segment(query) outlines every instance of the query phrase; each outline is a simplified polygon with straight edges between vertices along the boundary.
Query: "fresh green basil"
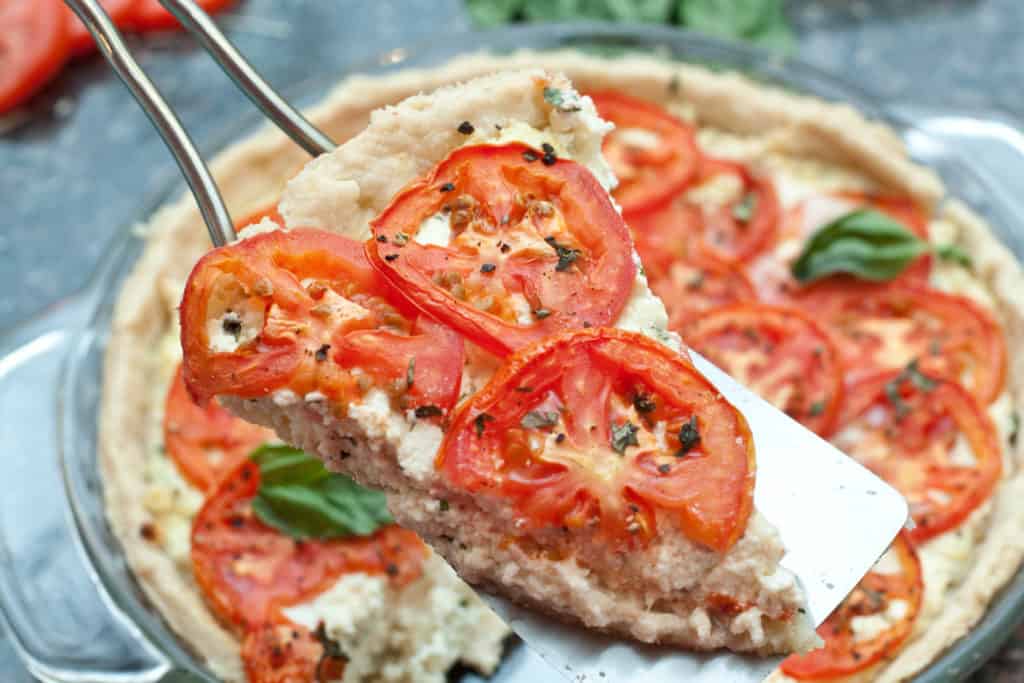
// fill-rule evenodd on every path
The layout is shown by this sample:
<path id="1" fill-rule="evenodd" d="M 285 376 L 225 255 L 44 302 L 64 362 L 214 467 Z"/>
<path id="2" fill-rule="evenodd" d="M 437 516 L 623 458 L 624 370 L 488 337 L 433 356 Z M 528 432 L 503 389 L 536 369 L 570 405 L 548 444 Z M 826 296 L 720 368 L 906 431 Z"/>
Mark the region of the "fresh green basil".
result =
<path id="1" fill-rule="evenodd" d="M 935 253 L 942 259 L 959 265 L 965 268 L 969 269 L 973 268 L 973 262 L 970 256 L 959 245 L 951 244 L 940 245 L 935 248 Z"/>
<path id="2" fill-rule="evenodd" d="M 930 246 L 901 224 L 882 213 L 869 209 L 860 209 L 844 215 L 824 226 L 813 235 L 792 267 L 792 273 L 797 280 L 806 283 L 837 273 L 846 273 L 871 281 L 885 281 L 895 278 L 917 257 L 930 250 Z"/>
<path id="3" fill-rule="evenodd" d="M 680 23 L 689 28 L 717 37 L 744 40 L 787 51 L 791 48 L 794 40 L 793 33 L 784 13 L 782 0 L 679 0 L 679 13 Z"/>
<path id="4" fill-rule="evenodd" d="M 466 6 L 471 18 L 477 25 L 487 28 L 498 26 L 515 20 L 522 9 L 525 0 L 466 0 Z"/>
<path id="5" fill-rule="evenodd" d="M 260 487 L 252 503 L 253 510 L 263 522 L 296 539 L 321 539 L 370 535 L 382 526 L 392 523 L 393 519 L 388 511 L 383 493 L 361 487 L 345 475 L 329 472 L 319 460 L 291 447 L 279 445 L 263 445 L 249 456 L 260 467 Z"/>

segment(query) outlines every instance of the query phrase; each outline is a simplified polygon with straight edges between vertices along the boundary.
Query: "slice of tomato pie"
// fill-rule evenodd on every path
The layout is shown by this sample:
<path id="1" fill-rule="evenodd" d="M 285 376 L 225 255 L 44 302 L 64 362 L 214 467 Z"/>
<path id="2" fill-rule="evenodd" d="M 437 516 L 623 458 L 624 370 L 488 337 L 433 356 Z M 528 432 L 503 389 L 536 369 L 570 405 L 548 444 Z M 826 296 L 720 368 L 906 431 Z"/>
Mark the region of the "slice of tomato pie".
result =
<path id="1" fill-rule="evenodd" d="M 281 438 L 387 494 L 396 521 L 420 534 L 469 581 L 594 629 L 701 650 L 725 648 L 758 653 L 805 651 L 818 644 L 796 578 L 778 565 L 784 550 L 776 530 L 752 507 L 756 457 L 746 421 L 690 363 L 638 264 L 629 233 L 609 192 L 615 179 L 601 155 L 602 137 L 610 128 L 565 79 L 538 70 L 495 75 L 416 97 L 374 113 L 365 132 L 308 165 L 288 186 L 279 207 L 287 231 L 265 220 L 237 243 L 205 255 L 191 274 L 181 308 L 185 383 L 199 402 L 217 398 L 241 417 L 275 429 Z"/>

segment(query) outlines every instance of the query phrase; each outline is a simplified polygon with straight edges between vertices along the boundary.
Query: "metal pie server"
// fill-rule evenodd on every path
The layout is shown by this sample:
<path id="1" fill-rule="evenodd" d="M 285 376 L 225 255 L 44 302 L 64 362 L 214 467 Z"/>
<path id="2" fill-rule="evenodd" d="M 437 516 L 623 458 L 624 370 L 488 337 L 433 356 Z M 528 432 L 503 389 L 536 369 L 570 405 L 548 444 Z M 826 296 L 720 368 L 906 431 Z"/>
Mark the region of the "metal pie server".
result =
<path id="1" fill-rule="evenodd" d="M 755 506 L 780 532 L 787 552 L 781 563 L 798 577 L 807 595 L 809 612 L 815 624 L 820 624 L 884 552 L 907 519 L 907 504 L 899 493 L 828 443 L 744 388 L 701 356 L 691 352 L 697 367 L 747 419 L 754 436 L 758 467 L 755 488 Z M 574 681 L 622 681 L 652 683 L 685 680 L 695 683 L 761 680 L 780 660 L 721 654 L 700 655 L 667 648 L 651 647 L 601 636 L 522 609 L 499 597 L 484 596 L 536 653 L 558 671 Z M 215 245 L 222 245 L 236 238 L 232 222 L 211 174 L 175 115 L 132 56 L 96 0 L 65 0 L 92 32 L 103 55 L 135 96 L 171 150 L 193 192 Z M 191 0 L 160 0 L 197 38 L 246 94 L 289 136 L 313 155 L 332 150 L 335 145 L 267 85 L 211 21 Z"/>

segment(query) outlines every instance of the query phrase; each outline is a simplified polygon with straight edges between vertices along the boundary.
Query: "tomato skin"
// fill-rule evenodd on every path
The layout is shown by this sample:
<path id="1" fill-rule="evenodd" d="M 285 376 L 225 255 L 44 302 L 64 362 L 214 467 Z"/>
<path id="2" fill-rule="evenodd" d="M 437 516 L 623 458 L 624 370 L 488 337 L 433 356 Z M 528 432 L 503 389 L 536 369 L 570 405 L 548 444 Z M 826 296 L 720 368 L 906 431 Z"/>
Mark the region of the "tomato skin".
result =
<path id="1" fill-rule="evenodd" d="M 685 357 L 637 333 L 607 328 L 566 332 L 515 353 L 485 387 L 459 408 L 439 451 L 437 466 L 453 487 L 511 501 L 531 529 L 562 527 L 588 534 L 597 518 L 600 538 L 618 550 L 640 546 L 655 535 L 655 510 L 662 510 L 675 517 L 684 535 L 698 543 L 723 553 L 743 534 L 752 506 L 754 455 L 749 430 L 741 414 L 729 405 Z M 629 458 L 608 453 L 609 438 L 615 426 L 615 402 L 644 386 L 658 406 L 648 419 L 672 425 L 670 433 L 690 419 L 702 430 L 696 449 L 674 457 L 675 447 L 638 448 Z M 564 434 L 556 444 L 568 441 L 570 453 L 586 455 L 585 461 L 552 447 L 552 454 L 523 454 L 517 440 L 524 417 L 553 396 L 559 397 Z M 500 467 L 495 465 L 494 453 L 502 454 Z"/>
<path id="2" fill-rule="evenodd" d="M 446 411 L 453 407 L 458 396 L 464 350 L 457 333 L 423 318 L 381 278 L 365 259 L 362 244 L 336 234 L 306 229 L 267 232 L 209 252 L 196 264 L 186 286 L 181 308 L 184 379 L 191 394 L 200 404 L 221 393 L 254 399 L 286 387 L 301 396 L 317 390 L 336 403 L 356 400 L 365 393 L 352 369 L 368 357 L 373 364 L 359 370 L 377 387 L 387 387 L 413 406 L 434 405 Z M 245 308 L 262 314 L 261 329 L 256 337 L 227 352 L 212 349 L 207 321 L 228 294 L 240 300 L 226 309 Z M 366 312 L 355 317 L 332 318 L 335 304 L 343 300 L 360 304 Z M 413 364 L 417 381 L 407 382 Z"/>
<path id="3" fill-rule="evenodd" d="M 162 6 L 159 0 L 136 0 L 134 9 L 128 21 L 128 25 L 135 30 L 148 31 L 174 29 L 182 29 L 181 25 L 175 17 Z M 196 0 L 196 4 L 208 14 L 213 14 L 221 11 L 235 4 L 236 0 Z"/>
<path id="4" fill-rule="evenodd" d="M 67 11 L 61 0 L 3 0 L 0 4 L 0 26 L 4 27 L 0 35 L 0 114 L 10 111 L 26 101 L 43 88 L 61 69 L 70 55 L 70 29 Z"/>
<path id="5" fill-rule="evenodd" d="M 371 224 L 375 238 L 366 244 L 367 255 L 377 269 L 422 310 L 499 357 L 561 330 L 611 324 L 622 311 L 630 295 L 636 272 L 628 229 L 593 175 L 585 167 L 565 159 L 542 163 L 540 152 L 518 143 L 497 146 L 483 145 L 458 148 L 424 177 L 407 186 Z M 528 324 L 507 320 L 462 300 L 438 281 L 452 272 L 476 282 L 498 283 L 506 300 L 518 289 L 534 310 L 544 308 L 548 314 Z M 464 232 L 477 237 L 476 225 L 486 223 L 487 243 L 481 238 L 468 247 L 444 247 L 420 244 L 414 238 L 424 220 L 441 212 L 457 198 L 472 204 L 474 213 Z M 510 252 L 497 249 L 509 235 L 525 229 L 545 234 L 552 221 L 557 221 L 566 234 L 549 235 L 543 239 L 569 241 L 577 253 L 564 269 L 554 246 L 530 247 Z M 490 249 L 496 263 L 486 276 L 479 274 L 486 259 L 480 249 Z M 538 204 L 544 204 L 547 213 L 540 214 Z"/>
<path id="6" fill-rule="evenodd" d="M 828 333 L 809 316 L 796 308 L 751 304 L 738 304 L 715 309 L 696 319 L 680 331 L 686 343 L 767 400 L 820 435 L 828 435 L 834 428 L 842 404 L 844 370 L 839 353 Z M 760 356 L 747 366 L 746 360 L 760 351 Z"/>
<path id="7" fill-rule="evenodd" d="M 167 395 L 164 414 L 164 442 L 168 454 L 188 481 L 201 491 L 208 491 L 217 480 L 227 472 L 234 470 L 256 447 L 274 437 L 273 432 L 246 422 L 232 415 L 215 401 L 210 401 L 204 408 L 195 404 L 188 393 L 179 365 Z M 219 453 L 219 461 L 211 460 L 210 450 Z"/>
<path id="8" fill-rule="evenodd" d="M 742 269 L 730 264 L 707 257 L 701 256 L 694 259 L 681 259 L 672 264 L 665 275 L 652 277 L 650 281 L 651 290 L 664 302 L 669 318 L 669 329 L 681 334 L 695 320 L 708 312 L 734 304 L 755 302 L 757 298 L 753 285 Z"/>
<path id="9" fill-rule="evenodd" d="M 247 632 L 242 643 L 241 655 L 246 672 L 248 683 L 306 683 L 341 680 L 345 667 L 345 660 L 325 659 L 321 662 L 324 652 L 323 646 L 308 629 L 298 624 L 268 622 Z"/>
<path id="10" fill-rule="evenodd" d="M 606 137 L 603 144 L 604 154 L 611 162 L 620 182 L 613 195 L 625 213 L 650 210 L 666 202 L 685 188 L 695 178 L 700 158 L 694 129 L 656 104 L 635 98 L 618 91 L 601 91 L 590 95 L 600 116 L 616 125 L 616 129 L 636 128 L 656 134 L 660 139 L 656 148 L 642 149 L 625 145 L 615 130 Z"/>
<path id="11" fill-rule="evenodd" d="M 916 358 L 923 370 L 933 375 L 958 379 L 966 371 L 971 372 L 966 388 L 983 403 L 989 403 L 999 396 L 1004 385 L 1007 365 L 1007 350 L 1001 328 L 988 312 L 966 297 L 944 293 L 926 286 L 900 282 L 875 284 L 844 276 L 833 276 L 807 288 L 793 301 L 831 331 L 847 368 L 847 382 L 851 383 L 881 370 L 902 368 Z M 902 342 L 897 346 L 878 334 L 880 328 L 893 329 Z"/>
<path id="12" fill-rule="evenodd" d="M 905 531 L 894 540 L 889 552 L 894 554 L 901 571 L 894 576 L 873 571 L 869 572 L 848 597 L 816 631 L 826 643 L 823 647 L 803 655 L 793 655 L 785 659 L 779 667 L 785 675 L 798 680 L 815 681 L 828 681 L 843 678 L 864 671 L 897 652 L 911 632 L 922 602 L 924 589 L 921 565 L 913 544 Z M 905 617 L 873 638 L 855 643 L 850 623 L 854 617 L 882 612 L 885 605 L 892 600 L 900 600 L 907 604 Z"/>
<path id="13" fill-rule="evenodd" d="M 263 523 L 252 511 L 251 501 L 259 489 L 260 470 L 254 462 L 245 459 L 236 470 L 225 476 L 209 494 L 193 522 L 191 555 L 195 578 L 213 611 L 225 622 L 244 632 L 280 618 L 278 610 L 282 607 L 302 602 L 326 589 L 341 575 L 352 572 L 387 574 L 396 585 L 404 585 L 420 576 L 428 551 L 416 535 L 397 526 L 383 527 L 370 536 L 330 540 L 305 540 L 299 543 Z"/>
<path id="14" fill-rule="evenodd" d="M 836 443 L 907 497 L 916 526 L 908 532 L 908 537 L 917 544 L 959 527 L 978 506 L 990 498 L 1002 474 L 1001 450 L 996 436 L 998 432 L 985 411 L 965 389 L 953 381 L 925 377 L 934 382 L 930 389 L 917 387 L 914 380 L 894 371 L 866 377 L 851 386 L 840 416 L 840 426 L 860 425 L 855 437 L 847 443 L 841 430 L 836 434 Z M 974 456 L 975 466 L 957 465 L 948 457 L 959 434 L 965 438 Z M 939 490 L 943 503 L 928 494 Z M 892 398 L 894 391 L 899 397 L 902 408 Z"/>

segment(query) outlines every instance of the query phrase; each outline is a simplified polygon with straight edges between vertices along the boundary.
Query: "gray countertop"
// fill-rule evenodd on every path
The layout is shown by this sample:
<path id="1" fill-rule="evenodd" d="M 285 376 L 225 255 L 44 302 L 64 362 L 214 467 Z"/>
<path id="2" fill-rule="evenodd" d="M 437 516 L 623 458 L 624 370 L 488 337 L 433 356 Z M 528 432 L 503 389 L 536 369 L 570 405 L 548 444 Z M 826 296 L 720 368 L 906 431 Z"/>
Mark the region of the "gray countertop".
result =
<path id="1" fill-rule="evenodd" d="M 21 114 L 0 121 L 0 283 L 0 331 L 26 319 L 79 287 L 91 272 L 116 230 L 137 217 L 141 200 L 158 189 L 175 170 L 167 152 L 125 90 L 96 57 L 70 66 L 55 84 Z M 798 26 L 801 56 L 883 96 L 947 107 L 1000 111 L 1021 117 L 1024 113 L 1024 1 L 1011 0 L 821 0 L 789 3 L 789 14 Z M 460 0 L 407 0 L 403 2 L 360 0 L 242 0 L 236 10 L 223 16 L 222 23 L 240 48 L 275 85 L 283 86 L 315 76 L 343 73 L 346 65 L 387 49 L 425 40 L 441 32 L 471 29 Z M 134 41 L 142 62 L 189 129 L 199 136 L 223 128 L 249 106 L 212 62 L 184 36 L 167 34 Z M 1024 632 L 974 681 L 1024 681 L 1024 641 Z M 7 642 L 0 643 L 0 680 L 16 683 L 33 680 L 19 665 Z"/>

